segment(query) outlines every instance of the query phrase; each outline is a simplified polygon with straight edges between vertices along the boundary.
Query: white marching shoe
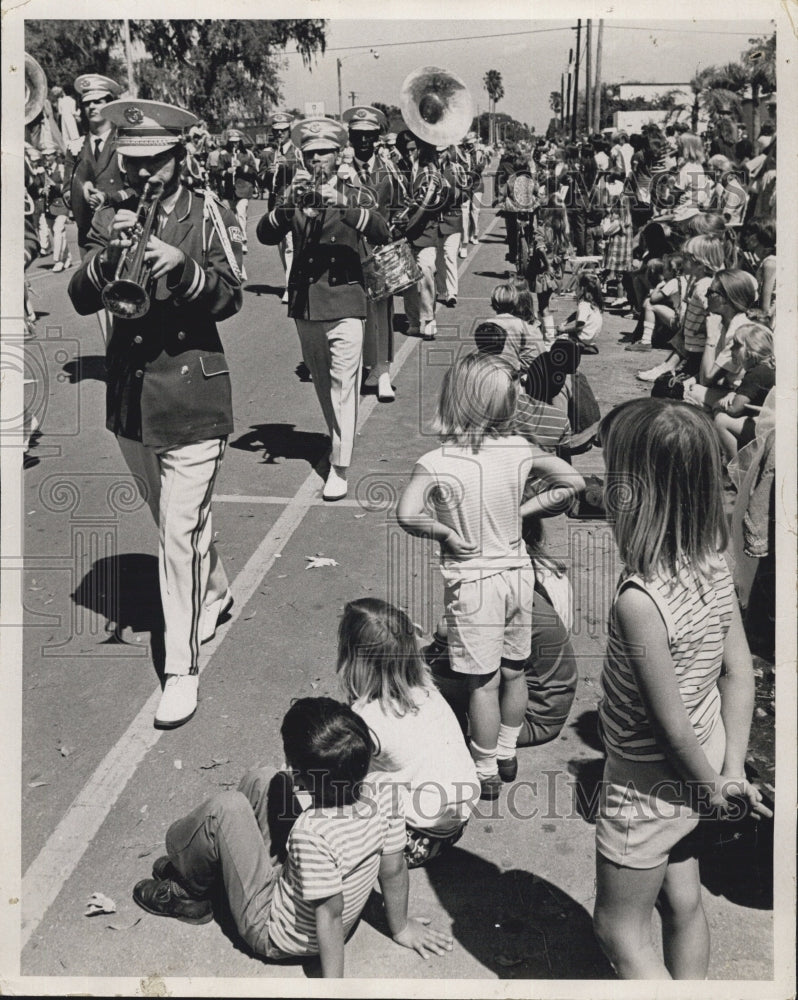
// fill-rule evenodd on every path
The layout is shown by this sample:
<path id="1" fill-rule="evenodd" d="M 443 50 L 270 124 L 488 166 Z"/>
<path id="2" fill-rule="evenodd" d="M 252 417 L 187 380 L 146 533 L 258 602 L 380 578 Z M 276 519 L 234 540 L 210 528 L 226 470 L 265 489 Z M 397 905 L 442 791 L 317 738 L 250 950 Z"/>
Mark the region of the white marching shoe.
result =
<path id="1" fill-rule="evenodd" d="M 155 728 L 168 729 L 175 728 L 190 720 L 196 712 L 198 700 L 198 674 L 182 675 L 167 674 L 165 683 L 154 721 Z"/>
<path id="2" fill-rule="evenodd" d="M 331 465 L 329 473 L 322 492 L 323 499 L 327 501 L 334 501 L 342 499 L 346 496 L 348 487 L 347 482 L 347 468 L 339 466 Z"/>
<path id="3" fill-rule="evenodd" d="M 433 320 L 426 323 L 423 330 L 423 340 L 435 340 L 437 331 L 436 322 Z"/>
<path id="4" fill-rule="evenodd" d="M 394 401 L 395 395 L 391 382 L 390 374 L 385 372 L 380 375 L 378 380 L 377 397 L 380 402 Z"/>

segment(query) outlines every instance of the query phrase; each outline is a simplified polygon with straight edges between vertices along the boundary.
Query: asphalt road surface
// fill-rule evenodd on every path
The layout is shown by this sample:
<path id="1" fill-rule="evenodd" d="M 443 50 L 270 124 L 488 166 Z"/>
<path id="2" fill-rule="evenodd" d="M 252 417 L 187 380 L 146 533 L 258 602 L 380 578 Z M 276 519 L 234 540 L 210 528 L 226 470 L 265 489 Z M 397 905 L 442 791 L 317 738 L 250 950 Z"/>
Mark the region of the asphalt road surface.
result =
<path id="1" fill-rule="evenodd" d="M 416 458 L 434 445 L 429 423 L 443 370 L 471 338 L 475 321 L 490 317 L 489 292 L 506 274 L 503 222 L 483 211 L 483 241 L 462 261 L 459 305 L 440 309 L 438 340 L 428 343 L 396 333 L 395 402 L 386 405 L 364 395 L 348 500 L 329 506 L 319 499 L 328 441 L 313 386 L 301 378 L 299 341 L 281 303 L 282 275 L 276 250 L 258 245 L 253 228 L 266 203 L 250 203 L 248 275 L 242 311 L 220 327 L 232 374 L 236 422 L 217 485 L 213 529 L 237 598 L 232 618 L 203 649 L 199 708 L 194 720 L 174 732 L 156 732 L 151 722 L 159 691 L 156 538 L 148 510 L 139 500 L 113 437 L 104 428 L 103 345 L 96 319 L 76 316 L 65 292 L 71 272 L 51 274 L 51 258 L 40 258 L 28 272 L 40 316 L 37 339 L 30 342 L 28 399 L 42 430 L 24 473 L 25 568 L 23 586 L 25 615 L 22 784 L 22 976 L 63 977 L 68 988 L 99 993 L 98 977 L 114 977 L 115 991 L 160 994 L 161 980 L 173 977 L 312 978 L 320 975 L 316 961 L 270 964 L 248 954 L 223 911 L 210 924 L 198 928 L 144 914 L 132 901 L 131 890 L 161 852 L 167 825 L 207 795 L 235 786 L 246 767 L 257 762 L 280 764 L 279 722 L 293 697 L 336 693 L 334 661 L 337 619 L 346 600 L 371 594 L 399 603 L 429 632 L 441 609 L 442 589 L 425 546 L 399 531 L 392 508 Z M 594 727 L 605 622 L 618 568 L 610 530 L 604 521 L 576 521 L 560 516 L 548 527 L 549 549 L 569 560 L 576 602 L 574 638 L 581 676 L 571 716 L 560 738 L 541 748 L 520 751 L 519 780 L 495 803 L 483 803 L 450 855 L 411 873 L 411 909 L 454 935 L 453 952 L 427 961 L 391 942 L 375 894 L 346 949 L 346 976 L 364 979 L 553 980 L 614 978 L 593 937 L 594 837 L 589 804 L 603 765 Z M 766 827 L 758 841 L 713 847 L 705 875 L 705 903 L 712 933 L 711 979 L 770 980 L 774 954 Z M 641 356 L 624 352 L 618 338 L 633 324 L 607 313 L 598 354 L 581 362 L 603 410 L 647 389 L 633 378 Z M 116 901 L 116 912 L 87 918 L 85 901 L 96 891 Z M 573 460 L 581 472 L 601 472 L 601 452 L 595 449 Z M 112 631 L 119 624 L 133 628 L 138 643 L 118 643 Z M 559 323 L 574 307 L 573 298 L 554 298 Z M 338 565 L 309 570 L 307 558 L 321 553 Z"/>

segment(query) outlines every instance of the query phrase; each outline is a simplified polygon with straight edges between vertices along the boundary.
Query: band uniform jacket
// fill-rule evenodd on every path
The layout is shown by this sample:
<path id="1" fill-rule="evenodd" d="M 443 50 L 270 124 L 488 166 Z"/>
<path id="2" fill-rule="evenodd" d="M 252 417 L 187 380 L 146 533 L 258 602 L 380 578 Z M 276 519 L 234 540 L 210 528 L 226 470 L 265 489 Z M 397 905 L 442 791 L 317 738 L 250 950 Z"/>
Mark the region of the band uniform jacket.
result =
<path id="1" fill-rule="evenodd" d="M 415 250 L 437 245 L 440 237 L 448 235 L 456 230 L 454 219 L 455 213 L 459 221 L 460 210 L 453 176 L 448 166 L 442 170 L 435 164 L 427 163 L 419 168 L 412 182 L 412 192 L 409 202 L 408 223 L 404 234 Z M 432 193 L 428 191 L 432 184 Z"/>
<path id="2" fill-rule="evenodd" d="M 222 196 L 230 201 L 242 199 L 250 199 L 254 197 L 258 174 L 258 164 L 253 155 L 248 149 L 234 153 L 225 149 L 220 152 L 218 164 L 218 169 L 221 175 Z M 234 173 L 229 172 L 230 167 L 234 167 Z"/>
<path id="3" fill-rule="evenodd" d="M 65 160 L 65 199 L 73 214 L 77 226 L 79 246 L 85 247 L 92 220 L 93 210 L 84 197 L 82 188 L 85 182 L 91 181 L 98 190 L 106 194 L 107 199 L 104 206 L 118 207 L 135 195 L 127 185 L 119 165 L 116 149 L 116 129 L 114 125 L 104 139 L 99 158 L 94 157 L 94 138 L 89 132 L 80 144 L 80 139 L 68 145 Z"/>
<path id="4" fill-rule="evenodd" d="M 288 315 L 296 320 L 327 321 L 348 318 L 366 318 L 366 297 L 361 260 L 366 256 L 363 240 L 372 245 L 388 243 L 390 238 L 387 223 L 377 210 L 360 207 L 361 189 L 351 184 L 333 180 L 339 190 L 344 194 L 347 206 L 330 206 L 320 210 L 316 218 L 307 218 L 302 210 L 284 206 L 278 207 L 261 217 L 256 230 L 259 241 L 267 245 L 277 245 L 288 231 L 293 231 L 294 255 L 288 283 Z"/>
<path id="5" fill-rule="evenodd" d="M 158 238 L 184 251 L 185 263 L 157 281 L 151 290 L 151 307 L 146 315 L 133 321 L 115 318 L 106 353 L 106 398 L 107 428 L 116 434 L 154 448 L 176 447 L 226 435 L 233 431 L 232 399 L 230 374 L 216 324 L 240 311 L 242 301 L 241 283 L 231 267 L 210 218 L 205 218 L 204 198 L 182 187 L 176 203 L 164 224 Z M 115 210 L 103 207 L 95 216 L 89 238 L 89 253 L 69 283 L 69 295 L 78 313 L 85 316 L 102 308 L 101 291 L 114 274 L 114 266 L 103 261 Z M 233 214 L 217 204 L 238 268 L 242 259 L 242 235 Z"/>
<path id="6" fill-rule="evenodd" d="M 391 161 L 386 162 L 375 155 L 367 164 L 355 159 L 352 164 L 357 176 L 353 183 L 369 188 L 374 194 L 376 208 L 389 224 L 397 213 L 403 209 L 410 193 L 405 177 L 396 165 Z"/>

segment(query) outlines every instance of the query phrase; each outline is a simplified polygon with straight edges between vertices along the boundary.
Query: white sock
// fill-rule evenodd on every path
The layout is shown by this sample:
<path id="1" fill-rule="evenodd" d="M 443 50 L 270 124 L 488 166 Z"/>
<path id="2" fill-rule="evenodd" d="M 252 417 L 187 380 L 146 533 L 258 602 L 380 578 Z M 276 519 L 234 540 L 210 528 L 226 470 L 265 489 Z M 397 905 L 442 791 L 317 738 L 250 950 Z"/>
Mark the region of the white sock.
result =
<path id="1" fill-rule="evenodd" d="M 503 760 L 511 758 L 515 756 L 518 739 L 522 726 L 512 727 L 501 723 L 499 731 L 496 754 L 498 758 Z"/>
<path id="2" fill-rule="evenodd" d="M 644 321 L 641 343 L 646 344 L 651 344 L 655 325 L 654 322 Z"/>
<path id="3" fill-rule="evenodd" d="M 553 316 L 548 315 L 543 317 L 543 332 L 544 340 L 549 341 L 556 339 L 556 330 Z"/>
<path id="4" fill-rule="evenodd" d="M 470 747 L 470 751 L 476 766 L 477 775 L 481 779 L 487 778 L 498 774 L 497 756 L 497 752 L 496 748 L 490 749 L 481 748 L 471 740 Z"/>

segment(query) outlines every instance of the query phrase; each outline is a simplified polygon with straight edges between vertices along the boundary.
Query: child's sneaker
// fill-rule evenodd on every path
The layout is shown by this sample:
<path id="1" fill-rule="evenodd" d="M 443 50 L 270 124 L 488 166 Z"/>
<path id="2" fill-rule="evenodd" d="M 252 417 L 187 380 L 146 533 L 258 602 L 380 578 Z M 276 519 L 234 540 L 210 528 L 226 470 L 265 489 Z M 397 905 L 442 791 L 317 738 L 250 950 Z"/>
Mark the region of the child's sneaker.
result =
<path id="1" fill-rule="evenodd" d="M 191 924 L 202 924 L 210 922 L 213 918 L 212 902 L 207 899 L 198 899 L 190 895 L 187 890 L 172 879 L 145 879 L 136 884 L 133 891 L 133 900 L 146 911 L 155 915 L 172 917 Z"/>
<path id="2" fill-rule="evenodd" d="M 502 780 L 498 773 L 480 779 L 481 790 L 480 797 L 480 801 L 495 801 L 499 796 L 502 785 Z"/>
<path id="3" fill-rule="evenodd" d="M 516 780 L 518 769 L 518 764 L 517 755 L 510 758 L 498 758 L 497 762 L 498 768 L 498 773 L 501 781 L 507 783 Z"/>

